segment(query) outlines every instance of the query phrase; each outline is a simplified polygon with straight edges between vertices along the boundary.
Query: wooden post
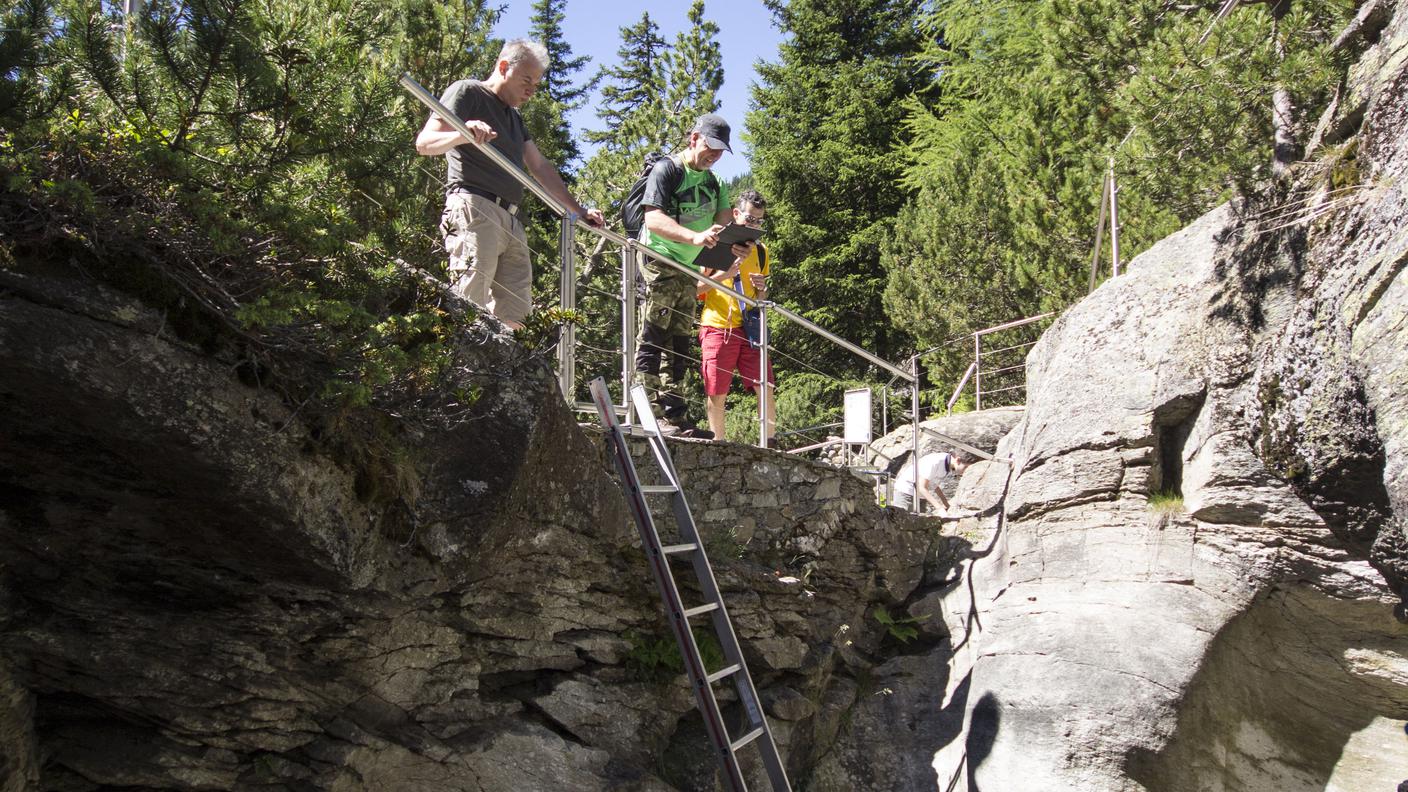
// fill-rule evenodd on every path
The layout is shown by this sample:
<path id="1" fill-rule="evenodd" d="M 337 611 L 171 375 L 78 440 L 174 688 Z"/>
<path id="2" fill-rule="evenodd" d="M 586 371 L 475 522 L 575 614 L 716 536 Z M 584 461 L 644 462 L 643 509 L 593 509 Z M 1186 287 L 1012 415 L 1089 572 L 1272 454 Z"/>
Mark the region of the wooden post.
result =
<path id="1" fill-rule="evenodd" d="M 1097 285 L 1098 271 L 1098 263 L 1103 242 L 1103 235 L 1111 187 L 1111 172 L 1107 171 L 1103 180 L 1102 192 L 1099 202 L 1099 213 L 1095 240 L 1093 248 L 1090 268 L 1089 291 L 1093 291 Z"/>

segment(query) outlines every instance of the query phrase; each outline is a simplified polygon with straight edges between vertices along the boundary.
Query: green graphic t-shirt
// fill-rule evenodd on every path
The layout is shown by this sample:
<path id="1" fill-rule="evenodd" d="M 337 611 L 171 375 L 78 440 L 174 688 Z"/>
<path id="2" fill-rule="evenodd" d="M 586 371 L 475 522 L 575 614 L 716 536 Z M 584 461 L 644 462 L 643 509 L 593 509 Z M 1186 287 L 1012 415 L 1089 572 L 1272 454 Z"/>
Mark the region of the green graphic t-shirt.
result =
<path id="1" fill-rule="evenodd" d="M 726 190 L 708 171 L 694 170 L 676 159 L 673 166 L 684 170 L 684 178 L 671 195 L 668 190 L 672 162 L 662 159 L 652 171 L 642 199 L 642 206 L 659 208 L 678 221 L 684 227 L 693 231 L 702 231 L 710 228 L 719 209 L 728 206 Z M 654 234 L 642 226 L 642 240 L 647 247 L 680 263 L 699 269 L 692 264 L 702 248 L 698 246 L 667 240 Z"/>

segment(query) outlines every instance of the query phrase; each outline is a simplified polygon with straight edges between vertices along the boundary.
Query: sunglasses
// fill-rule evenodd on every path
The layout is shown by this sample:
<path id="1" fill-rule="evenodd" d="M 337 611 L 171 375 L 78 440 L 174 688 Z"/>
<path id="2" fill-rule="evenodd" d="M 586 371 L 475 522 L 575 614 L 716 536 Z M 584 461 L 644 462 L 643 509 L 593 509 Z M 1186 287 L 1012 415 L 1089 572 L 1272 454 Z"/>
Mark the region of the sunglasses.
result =
<path id="1" fill-rule="evenodd" d="M 764 222 L 764 218 L 745 213 L 741 216 L 743 221 L 746 225 L 762 225 Z"/>

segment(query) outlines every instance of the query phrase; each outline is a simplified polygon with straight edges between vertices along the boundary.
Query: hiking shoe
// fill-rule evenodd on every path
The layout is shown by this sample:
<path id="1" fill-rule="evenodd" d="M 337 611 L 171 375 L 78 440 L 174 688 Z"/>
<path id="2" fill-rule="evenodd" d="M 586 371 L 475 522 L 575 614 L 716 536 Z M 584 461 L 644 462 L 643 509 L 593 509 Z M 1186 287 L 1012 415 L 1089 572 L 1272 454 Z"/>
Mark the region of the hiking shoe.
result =
<path id="1" fill-rule="evenodd" d="M 714 435 L 711 431 L 701 428 L 685 419 L 673 420 L 667 417 L 658 421 L 662 435 L 680 438 L 697 439 L 713 439 Z"/>

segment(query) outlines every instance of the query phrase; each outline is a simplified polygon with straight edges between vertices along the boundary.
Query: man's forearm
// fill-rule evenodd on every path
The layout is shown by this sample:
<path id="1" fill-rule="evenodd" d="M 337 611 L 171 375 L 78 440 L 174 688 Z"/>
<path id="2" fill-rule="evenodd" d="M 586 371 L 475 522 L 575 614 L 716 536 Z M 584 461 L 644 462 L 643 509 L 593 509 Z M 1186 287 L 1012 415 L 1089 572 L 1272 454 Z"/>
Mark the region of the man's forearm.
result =
<path id="1" fill-rule="evenodd" d="M 545 190 L 562 204 L 568 211 L 581 217 L 585 216 L 587 211 L 569 191 L 556 169 L 545 161 L 530 168 L 532 175 Z"/>
<path id="2" fill-rule="evenodd" d="M 670 241 L 686 244 L 692 244 L 696 232 L 689 230 L 667 215 L 663 211 L 653 210 L 645 214 L 644 225 L 652 234 Z"/>
<path id="3" fill-rule="evenodd" d="M 948 502 L 941 489 L 937 486 L 930 487 L 926 481 L 918 487 L 919 492 L 937 509 L 945 512 L 949 506 Z"/>
<path id="4" fill-rule="evenodd" d="M 423 131 L 418 135 L 415 143 L 417 152 L 425 156 L 440 156 L 445 154 L 461 144 L 467 142 L 459 132 L 453 129 L 445 131 Z"/>

